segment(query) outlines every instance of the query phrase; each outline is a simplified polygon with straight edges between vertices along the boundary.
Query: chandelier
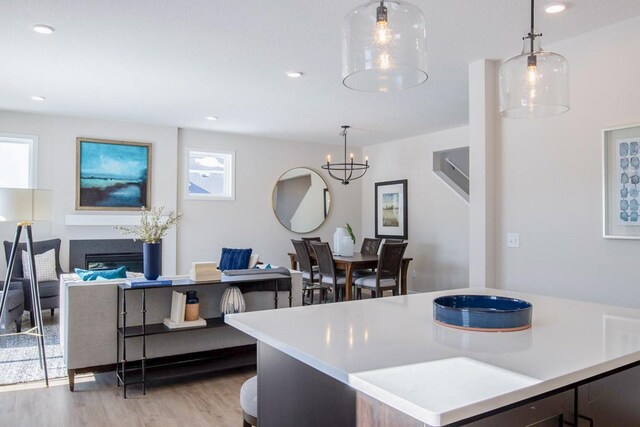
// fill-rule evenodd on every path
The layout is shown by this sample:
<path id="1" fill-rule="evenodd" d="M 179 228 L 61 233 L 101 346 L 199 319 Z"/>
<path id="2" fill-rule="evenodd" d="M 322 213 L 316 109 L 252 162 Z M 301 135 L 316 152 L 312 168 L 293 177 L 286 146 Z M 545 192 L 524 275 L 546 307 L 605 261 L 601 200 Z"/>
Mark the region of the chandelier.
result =
<path id="1" fill-rule="evenodd" d="M 366 172 L 369 167 L 368 162 L 368 157 L 365 157 L 365 163 L 358 163 L 354 162 L 354 154 L 350 152 L 350 161 L 347 163 L 347 130 L 351 127 L 347 125 L 343 125 L 340 135 L 344 137 L 344 163 L 331 163 L 331 156 L 328 154 L 326 164 L 322 165 L 321 168 L 326 170 L 332 178 L 340 181 L 344 185 L 348 185 L 353 180 L 361 178 Z"/>
<path id="2" fill-rule="evenodd" d="M 568 65 L 566 59 L 561 55 L 544 50 L 540 47 L 539 40 L 542 34 L 536 34 L 534 28 L 534 0 L 531 0 L 531 28 L 527 36 L 523 37 L 524 46 L 521 54 L 508 60 L 501 65 L 499 72 L 500 116 L 508 118 L 529 118 L 550 116 L 563 113 L 569 110 L 569 98 Z"/>
<path id="3" fill-rule="evenodd" d="M 428 77 L 426 70 L 427 57 L 426 52 L 426 27 L 423 14 L 418 7 L 400 0 L 380 1 L 381 0 L 367 2 L 350 11 L 345 17 L 342 31 L 343 83 L 347 88 L 360 91 L 377 92 L 395 91 L 417 86 L 425 82 Z"/>

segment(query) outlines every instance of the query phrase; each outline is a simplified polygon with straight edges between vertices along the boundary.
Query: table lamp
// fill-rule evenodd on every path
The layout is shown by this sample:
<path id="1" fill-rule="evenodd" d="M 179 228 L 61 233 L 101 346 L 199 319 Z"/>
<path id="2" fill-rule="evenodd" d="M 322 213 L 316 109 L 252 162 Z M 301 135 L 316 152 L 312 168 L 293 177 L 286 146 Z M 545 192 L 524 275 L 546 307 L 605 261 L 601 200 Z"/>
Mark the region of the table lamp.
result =
<path id="1" fill-rule="evenodd" d="M 33 247 L 32 228 L 33 221 L 51 220 L 52 208 L 52 191 L 48 190 L 15 188 L 0 188 L 0 222 L 17 222 L 16 232 L 7 266 L 7 270 L 0 300 L 0 321 L 4 311 L 10 283 L 22 230 L 26 231 L 27 239 L 26 243 L 30 264 L 30 282 L 33 312 L 35 317 L 35 327 L 22 333 L 38 337 L 38 347 L 41 367 L 44 371 L 45 383 L 48 388 L 48 375 L 46 362 L 43 323 L 42 319 L 39 287 L 37 279 Z"/>

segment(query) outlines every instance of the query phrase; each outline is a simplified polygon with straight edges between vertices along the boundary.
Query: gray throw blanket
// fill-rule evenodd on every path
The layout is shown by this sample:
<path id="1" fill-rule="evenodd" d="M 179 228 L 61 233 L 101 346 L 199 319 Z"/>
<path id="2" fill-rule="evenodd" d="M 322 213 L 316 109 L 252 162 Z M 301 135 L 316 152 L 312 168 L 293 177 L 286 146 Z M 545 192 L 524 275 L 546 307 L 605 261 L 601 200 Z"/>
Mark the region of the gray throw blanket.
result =
<path id="1" fill-rule="evenodd" d="M 264 269 L 249 269 L 231 270 L 227 270 L 223 272 L 226 276 L 250 275 L 271 274 L 282 274 L 287 276 L 291 276 L 289 269 L 282 267 L 276 267 L 278 268 Z"/>

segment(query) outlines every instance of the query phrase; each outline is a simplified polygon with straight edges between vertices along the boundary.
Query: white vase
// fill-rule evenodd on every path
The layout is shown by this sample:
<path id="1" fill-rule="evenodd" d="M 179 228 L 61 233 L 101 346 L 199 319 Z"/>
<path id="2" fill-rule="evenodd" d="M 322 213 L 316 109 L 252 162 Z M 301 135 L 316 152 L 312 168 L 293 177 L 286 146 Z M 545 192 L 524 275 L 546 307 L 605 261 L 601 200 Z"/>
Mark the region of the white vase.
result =
<path id="1" fill-rule="evenodd" d="M 345 236 L 347 237 L 342 237 L 341 242 L 340 248 L 341 250 L 341 256 L 349 257 L 353 256 L 354 250 L 354 246 L 352 238 L 349 236 Z"/>
<path id="2" fill-rule="evenodd" d="M 239 288 L 231 286 L 224 291 L 220 304 L 220 308 L 222 316 L 227 314 L 240 313 L 244 312 L 246 309 L 245 301 L 241 292 Z"/>
<path id="3" fill-rule="evenodd" d="M 336 255 L 342 255 L 342 251 L 341 249 L 342 245 L 343 237 L 349 237 L 349 235 L 345 227 L 338 227 L 335 232 L 333 238 L 334 239 L 333 250 Z"/>

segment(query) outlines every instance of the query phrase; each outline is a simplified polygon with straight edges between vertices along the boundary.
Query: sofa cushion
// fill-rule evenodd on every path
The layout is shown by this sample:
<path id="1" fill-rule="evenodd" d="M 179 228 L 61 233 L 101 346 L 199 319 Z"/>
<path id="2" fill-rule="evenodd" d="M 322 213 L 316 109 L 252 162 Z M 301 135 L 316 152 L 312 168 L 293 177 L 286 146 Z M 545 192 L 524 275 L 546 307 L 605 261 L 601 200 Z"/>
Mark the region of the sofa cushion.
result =
<path id="1" fill-rule="evenodd" d="M 255 253 L 252 253 L 250 256 L 248 268 L 253 268 L 257 267 L 257 265 L 260 259 L 260 255 Z"/>
<path id="2" fill-rule="evenodd" d="M 51 249 L 43 253 L 34 255 L 35 263 L 36 275 L 38 282 L 43 281 L 57 280 L 55 249 Z M 31 277 L 30 272 L 30 260 L 27 252 L 22 250 L 22 262 L 24 278 L 28 279 Z"/>
<path id="3" fill-rule="evenodd" d="M 222 271 L 230 270 L 247 269 L 249 265 L 249 260 L 252 252 L 252 248 L 246 249 L 240 249 L 222 248 L 221 259 L 219 265 L 219 269 Z"/>
<path id="4" fill-rule="evenodd" d="M 76 274 L 84 281 L 94 281 L 100 279 L 112 279 L 127 278 L 126 267 L 122 266 L 115 269 L 105 270 L 85 270 L 77 268 L 75 270 Z"/>

